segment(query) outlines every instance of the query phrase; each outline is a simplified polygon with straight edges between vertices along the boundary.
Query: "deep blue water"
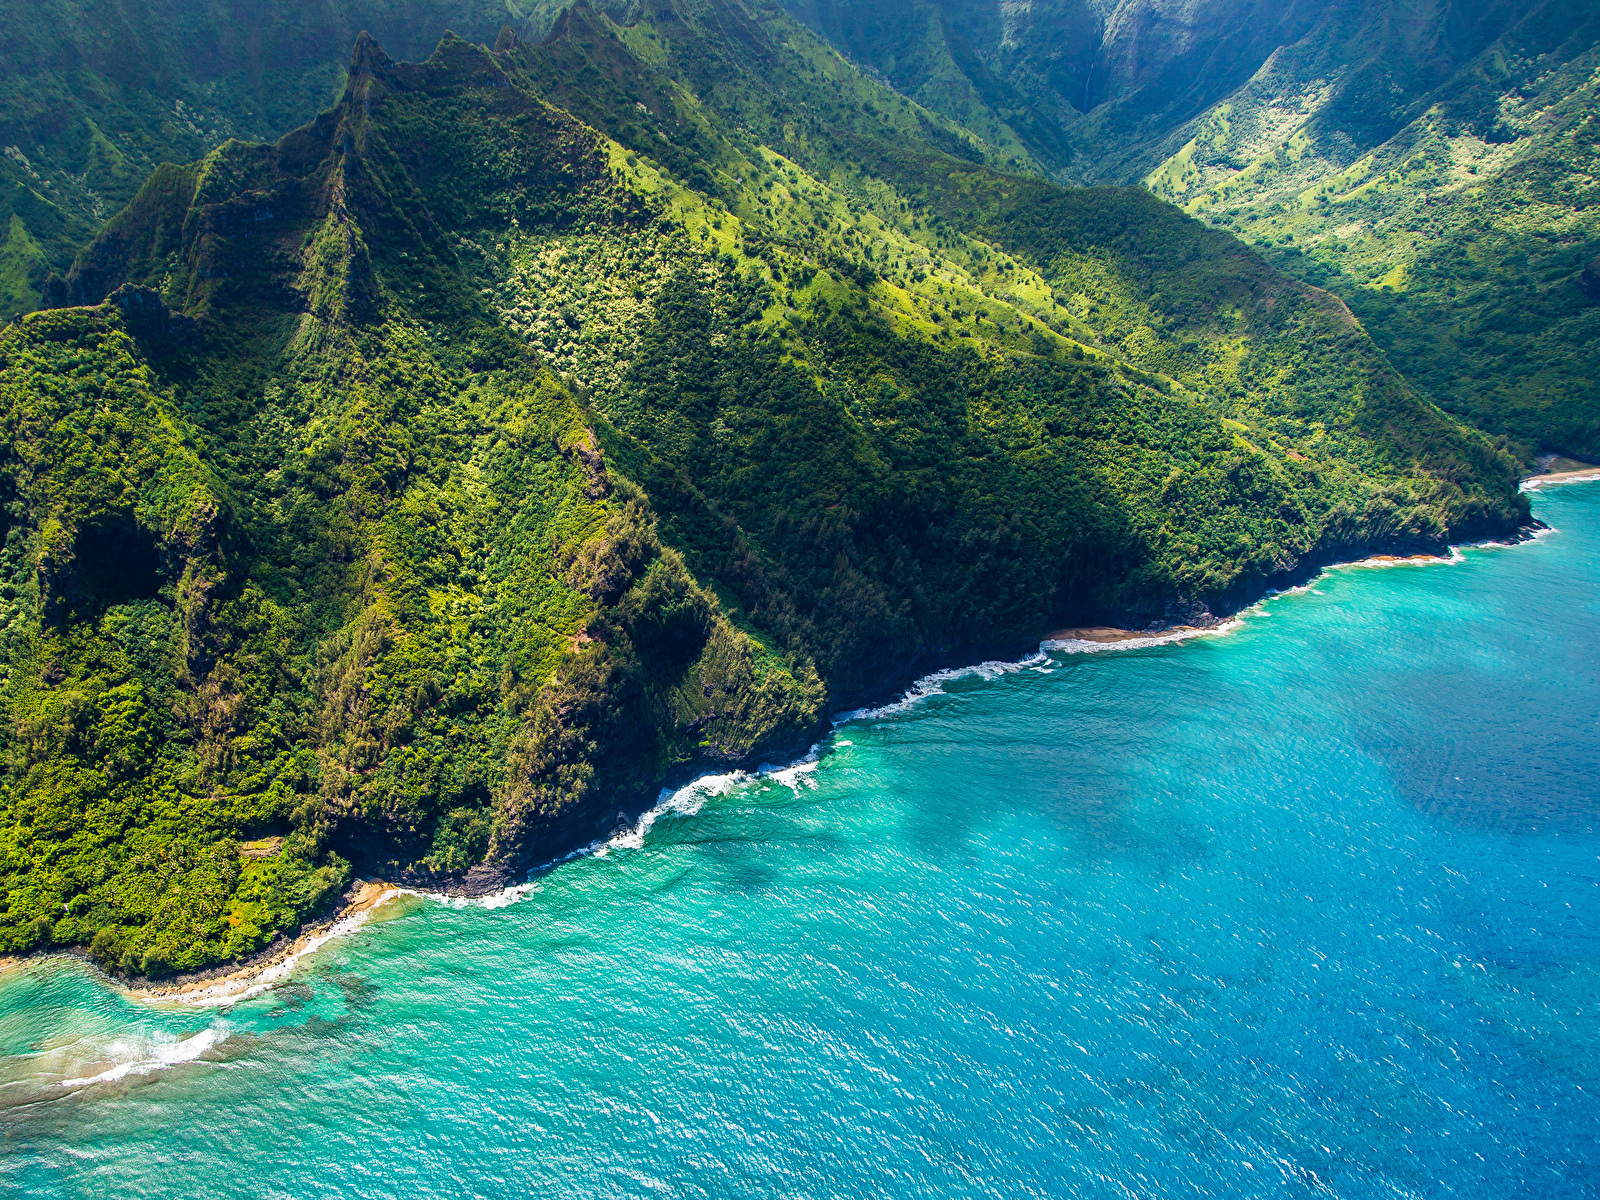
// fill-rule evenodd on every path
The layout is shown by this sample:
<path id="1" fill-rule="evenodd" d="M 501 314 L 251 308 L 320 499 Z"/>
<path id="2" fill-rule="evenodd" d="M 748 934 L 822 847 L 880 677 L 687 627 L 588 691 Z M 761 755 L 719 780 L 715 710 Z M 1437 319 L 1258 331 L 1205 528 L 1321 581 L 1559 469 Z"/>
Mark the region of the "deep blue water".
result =
<path id="1" fill-rule="evenodd" d="M 408 897 L 302 962 L 292 982 L 226 1011 L 155 1008 L 126 999 L 63 959 L 0 975 L 0 1191 L 37 1196 L 1406 1196 L 1600 1196 L 1600 484 L 1542 493 L 1535 508 L 1558 532 L 1521 547 L 1468 549 L 1456 564 L 1330 571 L 1309 590 L 1272 599 L 1231 633 L 1145 649 L 1053 654 L 1039 668 L 965 675 L 903 711 L 841 725 L 813 770 L 682 798 L 641 840 L 549 871 L 517 903 L 491 910 Z"/>

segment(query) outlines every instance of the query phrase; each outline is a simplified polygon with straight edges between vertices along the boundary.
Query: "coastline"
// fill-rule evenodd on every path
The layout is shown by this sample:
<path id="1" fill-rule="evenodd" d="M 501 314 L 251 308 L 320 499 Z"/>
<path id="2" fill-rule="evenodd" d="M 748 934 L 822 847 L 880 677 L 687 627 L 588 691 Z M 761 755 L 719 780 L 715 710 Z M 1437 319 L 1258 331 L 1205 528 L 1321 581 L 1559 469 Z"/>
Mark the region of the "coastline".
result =
<path id="1" fill-rule="evenodd" d="M 1294 574 L 1297 581 L 1285 580 L 1283 587 L 1265 587 L 1256 599 L 1228 610 L 1221 616 L 1207 612 L 1194 623 L 1153 623 L 1141 629 L 1103 624 L 1062 627 L 1044 636 L 1041 648 L 1074 651 L 1093 651 L 1119 648 L 1134 649 L 1177 642 L 1204 635 L 1227 633 L 1237 628 L 1246 614 L 1258 605 L 1282 595 L 1310 587 L 1318 575 L 1326 571 L 1347 569 L 1439 565 L 1461 561 L 1462 546 L 1511 545 L 1527 540 L 1534 534 L 1520 537 L 1512 541 L 1453 543 L 1446 547 L 1446 552 L 1376 553 L 1346 560 L 1335 559 Z"/>
<path id="2" fill-rule="evenodd" d="M 769 777 L 795 788 L 794 778 L 818 762 L 819 742 L 802 754 L 784 753 L 794 748 L 779 748 L 778 758 L 793 758 L 782 767 L 721 764 L 719 769 L 695 770 L 692 763 L 671 774 L 652 801 L 626 816 L 612 832 L 586 840 L 536 866 L 516 872 L 483 879 L 476 887 L 465 879 L 436 891 L 410 883 L 391 883 L 375 879 L 354 881 L 337 911 L 306 927 L 294 938 L 262 950 L 247 961 L 158 983 L 137 985 L 106 977 L 122 994 L 141 1002 L 223 1008 L 260 994 L 288 976 L 302 957 L 366 924 L 380 907 L 406 894 L 462 904 L 473 900 L 493 909 L 513 903 L 528 887 L 527 876 L 586 854 L 606 855 L 613 848 L 638 847 L 654 821 L 671 810 L 689 814 L 700 809 L 690 792 L 715 793 L 725 781 Z M 960 674 L 1021 670 L 1049 651 L 1097 651 L 1146 648 L 1235 630 L 1249 607 L 1303 586 L 1328 569 L 1446 564 L 1461 561 L 1460 545 L 1511 545 L 1537 535 L 1526 528 L 1507 542 L 1453 542 L 1441 552 L 1381 553 L 1304 565 L 1293 573 L 1302 578 L 1281 588 L 1265 585 L 1255 600 L 1217 616 L 1206 610 L 1185 623 L 1153 621 L 1142 630 L 1104 624 L 1065 625 L 1035 640 L 1014 639 L 920 655 L 874 692 L 876 702 L 831 711 L 816 736 L 819 740 L 844 721 L 887 714 L 941 691 L 939 683 Z M 1538 476 L 1524 482 L 1522 490 L 1536 490 L 1537 483 L 1574 483 L 1600 479 L 1599 468 Z M 26 965 L 34 956 L 0 960 L 0 971 Z"/>
<path id="3" fill-rule="evenodd" d="M 1499 714 L 1545 711 L 1550 698 L 1594 697 L 1582 670 L 1598 642 L 1583 617 L 1598 578 L 1588 552 L 1600 543 L 1600 482 L 1534 496 L 1535 512 L 1560 532 L 1529 546 L 1469 548 L 1457 564 L 1334 571 L 1247 611 L 1238 630 L 1164 647 L 1049 656 L 1054 675 L 964 676 L 899 715 L 841 725 L 801 792 L 755 780 L 708 799 L 698 815 L 667 811 L 641 841 L 542 875 L 509 911 L 409 894 L 377 907 L 368 925 L 301 958 L 286 979 L 228 1008 L 130 1000 L 80 961 L 52 961 L 11 977 L 5 1006 L 17 1033 L 3 1114 L 27 1149 L 94 1154 L 84 1171 L 160 1150 L 163 1185 L 261 1177 L 313 1194 L 329 1174 L 325 1142 L 358 1154 L 355 1183 L 407 1171 L 422 1149 L 464 1147 L 432 1174 L 482 1177 L 481 1132 L 552 1166 L 525 1187 L 632 1177 L 592 1169 L 593 1125 L 540 1119 L 587 1110 L 598 1080 L 665 1119 L 627 1112 L 601 1132 L 630 1131 L 642 1154 L 700 1134 L 707 1087 L 682 1087 L 682 1045 L 702 1059 L 718 1094 L 733 1095 L 752 1077 L 778 1079 L 802 1116 L 835 1081 L 814 1078 L 819 1025 L 764 1019 L 796 993 L 827 1020 L 826 1036 L 886 1074 L 854 1068 L 913 1141 L 926 1107 L 902 1096 L 901 1054 L 834 994 L 877 996 L 885 980 L 912 979 L 920 996 L 969 996 L 972 976 L 996 978 L 1005 1021 L 972 1024 L 970 1005 L 923 1005 L 933 1090 L 943 1063 L 973 1061 L 999 1078 L 1018 1061 L 1015 1031 L 1042 1013 L 1079 1023 L 1058 1032 L 1049 1058 L 1092 1105 L 1104 1081 L 1076 1069 L 1088 1044 L 1114 1085 L 1125 1075 L 1129 1033 L 1117 998 L 1170 983 L 1170 955 L 1123 953 L 1157 918 L 1182 952 L 1210 954 L 1209 975 L 1229 981 L 1238 938 L 1206 939 L 1207 928 L 1357 945 L 1364 971 L 1333 975 L 1314 954 L 1273 975 L 1272 1012 L 1301 1012 L 1302 1056 L 1323 1061 L 1325 985 L 1347 987 L 1341 1046 L 1380 1040 L 1421 990 L 1451 1022 L 1446 1031 L 1490 1096 L 1503 1087 L 1506 1054 L 1485 1058 L 1481 1000 L 1545 1038 L 1522 1058 L 1566 1098 L 1574 1094 L 1561 1056 L 1575 1028 L 1542 992 L 1582 990 L 1585 961 L 1546 954 L 1574 894 L 1595 854 L 1570 836 L 1528 870 L 1529 825 L 1568 831 L 1584 821 L 1583 724 L 1561 723 L 1563 763 L 1528 762 L 1519 731 L 1495 737 Z M 1207 1040 L 1224 1083 L 1244 1060 L 1227 1039 L 1243 1028 L 1264 1047 L 1281 1039 L 1284 1021 L 1249 1022 L 1265 1005 L 1254 991 L 1200 1011 L 1192 1040 Z M 1497 927 L 1445 928 L 1396 974 L 1393 945 L 1462 896 L 1462 862 Z M 1422 775 L 1444 802 L 1419 819 L 1411 777 L 1384 768 L 1430 764 L 1442 728 L 1473 753 L 1470 786 Z M 1409 1078 L 1437 1083 L 1452 1104 L 1460 1073 L 1438 1069 L 1429 1042 L 1368 1089 L 1403 1122 L 1413 1107 Z M 1120 965 L 1080 1012 L 1049 1003 L 1091 960 Z M 1517 953 L 1543 970 L 1510 982 L 1541 995 L 1509 998 L 1492 953 L 1514 923 Z M 1181 1070 L 1195 1059 L 1159 1022 L 1133 1029 Z M 1010 928 L 1056 981 L 1016 985 Z M 1413 686 L 1456 676 L 1463 665 L 1495 672 L 1454 693 Z M 1162 1097 L 1145 1091 L 1131 1117 L 1160 1123 Z M 1505 765 L 1526 805 L 1504 820 Z M 1538 637 L 1527 634 L 1529 582 L 1538 582 Z M 1360 736 L 1392 725 L 1408 739 L 1374 746 Z M 728 1156 L 749 1148 L 740 1129 L 724 1128 Z M 748 1094 L 745 1129 L 773 1107 Z M 1361 1120 L 1363 1095 L 1327 1120 Z M 992 1113 L 974 1109 L 974 1137 L 994 1129 Z M 1045 1147 L 1041 1191 L 1056 1170 Z M 755 1045 L 747 1031 L 782 1033 Z"/>
<path id="4" fill-rule="evenodd" d="M 1138 639 L 1146 635 L 1127 629 L 1109 626 L 1065 627 L 1047 634 L 1044 639 L 1045 642 L 1084 642 L 1102 645 L 1110 645 Z"/>
<path id="5" fill-rule="evenodd" d="M 164 983 L 137 985 L 117 983 L 119 992 L 141 1002 L 174 1003 L 198 1007 L 226 1007 L 259 994 L 289 975 L 297 961 L 329 941 L 354 932 L 367 923 L 378 908 L 406 893 L 404 889 L 376 880 L 356 881 L 346 895 L 346 902 L 329 919 L 303 927 L 297 937 L 258 953 L 253 961 L 229 968 L 219 968 Z"/>

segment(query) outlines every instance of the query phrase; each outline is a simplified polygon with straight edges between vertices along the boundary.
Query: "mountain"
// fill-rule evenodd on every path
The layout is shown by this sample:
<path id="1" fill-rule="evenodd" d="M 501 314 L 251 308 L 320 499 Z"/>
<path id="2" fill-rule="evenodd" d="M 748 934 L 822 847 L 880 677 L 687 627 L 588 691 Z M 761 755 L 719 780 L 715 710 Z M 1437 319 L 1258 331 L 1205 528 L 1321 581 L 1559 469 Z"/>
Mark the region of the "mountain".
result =
<path id="1" fill-rule="evenodd" d="M 1531 27 L 1577 35 L 1591 16 L 1578 0 L 1515 4 L 1500 0 L 1344 0 L 1266 4 L 1251 0 L 1121 0 L 1037 0 L 1025 5 L 986 0 L 790 0 L 787 10 L 846 54 L 908 95 L 999 143 L 1018 140 L 1060 179 L 1083 183 L 1135 184 L 1176 150 L 1223 107 L 1239 135 L 1274 138 L 1277 127 L 1313 117 L 1323 133 L 1359 147 L 1377 146 L 1430 106 L 1430 96 L 1508 33 Z"/>
<path id="2" fill-rule="evenodd" d="M 716 6 L 717 20 L 746 31 L 739 45 L 803 46 L 815 80 L 860 93 L 848 120 L 858 122 L 875 79 L 891 110 L 909 96 L 919 139 L 998 169 L 1083 184 L 1138 184 L 1260 247 L 1281 271 L 1334 292 L 1375 336 L 1398 370 L 1434 402 L 1495 435 L 1526 463 L 1542 451 L 1599 458 L 1600 391 L 1590 364 L 1600 301 L 1600 249 L 1592 204 L 1595 14 L 1582 0 L 1513 4 L 1500 0 L 1361 0 L 1265 7 L 1245 1 L 1039 0 L 1026 6 L 983 0 L 794 0 L 788 10 L 820 38 L 783 20 L 780 10 L 755 0 Z M 183 0 L 152 18 L 140 5 L 50 2 L 5 10 L 0 56 L 11 68 L 0 88 L 0 199 L 8 232 L 0 250 L 0 316 L 40 307 L 46 280 L 127 201 L 158 162 L 194 160 L 230 136 L 270 140 L 309 119 L 342 88 L 346 46 L 362 27 L 403 57 L 424 56 L 447 28 L 487 44 L 506 20 L 523 40 L 542 41 L 566 11 L 560 0 L 535 0 L 514 10 L 482 0 L 333 0 L 319 5 Z M 600 5 L 623 28 L 652 28 L 659 14 L 634 0 Z M 729 84 L 679 62 L 674 75 L 736 107 Z M 871 133 L 834 147 L 843 171 L 882 149 Z M 820 95 L 813 121 L 841 115 L 834 96 Z M 860 69 L 835 69 L 831 47 Z"/>
<path id="3" fill-rule="evenodd" d="M 3 707 L 0 950 L 83 944 L 106 967 L 134 976 L 193 970 L 254 953 L 328 903 L 352 872 L 481 892 L 618 828 L 674 776 L 798 754 L 837 708 L 865 701 L 936 665 L 1032 646 L 1051 620 L 1207 621 L 1331 559 L 1513 531 L 1529 519 L 1513 459 L 1417 393 L 1337 298 L 1285 275 L 1240 242 L 1138 189 L 1062 189 L 1018 167 L 1019 157 L 864 75 L 781 12 L 702 0 L 660 0 L 621 21 L 581 3 L 559 13 L 537 43 L 505 27 L 490 48 L 447 34 L 423 63 L 396 62 L 363 34 L 336 106 L 270 144 L 230 139 L 187 166 L 165 164 L 41 292 L 50 305 L 0 329 Z"/>
<path id="4" fill-rule="evenodd" d="M 43 3 L 0 0 L 0 221 L 8 230 L 0 251 L 0 318 L 39 307 L 44 277 L 52 270 L 65 271 L 77 249 L 127 203 L 158 163 L 196 160 L 229 137 L 270 140 L 300 125 L 339 97 L 351 42 L 365 28 L 406 57 L 425 57 L 447 28 L 491 41 L 507 14 L 506 5 L 485 0 L 250 0 L 173 0 L 158 6 L 127 0 L 47 0 Z"/>
<path id="5" fill-rule="evenodd" d="M 1385 121 L 1368 140 L 1352 139 L 1316 105 L 1290 100 L 1292 71 L 1261 79 L 1201 124 L 1194 137 L 1147 181 L 1156 193 L 1262 247 L 1280 267 L 1345 299 L 1402 373 L 1441 406 L 1504 438 L 1526 459 L 1543 450 L 1600 459 L 1600 380 L 1594 348 L 1600 344 L 1600 290 L 1587 281 L 1600 274 L 1600 91 L 1600 13 L 1584 3 L 1540 4 L 1448 79 L 1402 112 L 1403 125 Z"/>
<path id="6" fill-rule="evenodd" d="M 1144 184 L 1162 198 L 1261 247 L 1281 270 L 1336 293 L 1372 333 L 1398 369 L 1437 403 L 1489 430 L 1527 462 L 1542 450 L 1600 458 L 1600 386 L 1593 365 L 1600 319 L 1600 268 L 1594 185 L 1595 83 L 1600 16 L 1585 0 L 1338 0 L 1330 4 L 1260 5 L 1241 0 L 1003 3 L 987 0 L 793 0 L 790 10 L 848 55 L 930 108 L 978 130 L 995 145 L 1017 143 L 1039 169 L 1064 182 Z"/>

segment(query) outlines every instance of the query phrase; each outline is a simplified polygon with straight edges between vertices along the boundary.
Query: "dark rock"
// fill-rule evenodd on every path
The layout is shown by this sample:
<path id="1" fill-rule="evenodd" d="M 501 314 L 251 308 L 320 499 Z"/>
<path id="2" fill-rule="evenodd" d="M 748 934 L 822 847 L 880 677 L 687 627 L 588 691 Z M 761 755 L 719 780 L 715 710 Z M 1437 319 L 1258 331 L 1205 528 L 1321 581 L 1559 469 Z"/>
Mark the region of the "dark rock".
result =
<path id="1" fill-rule="evenodd" d="M 1600 258 L 1596 258 L 1589 263 L 1579 275 L 1578 284 L 1585 297 L 1592 303 L 1600 303 Z"/>
<path id="2" fill-rule="evenodd" d="M 120 310 L 128 331 L 147 352 L 159 352 L 173 349 L 198 339 L 199 325 L 193 318 L 172 312 L 154 289 L 132 284 L 122 284 L 107 299 Z"/>

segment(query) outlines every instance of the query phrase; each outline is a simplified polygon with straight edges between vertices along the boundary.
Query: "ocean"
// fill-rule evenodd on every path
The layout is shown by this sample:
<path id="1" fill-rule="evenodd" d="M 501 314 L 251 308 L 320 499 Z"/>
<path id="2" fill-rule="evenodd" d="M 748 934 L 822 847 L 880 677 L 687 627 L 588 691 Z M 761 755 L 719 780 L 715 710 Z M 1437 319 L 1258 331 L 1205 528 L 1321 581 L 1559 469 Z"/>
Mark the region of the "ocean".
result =
<path id="1" fill-rule="evenodd" d="M 1343 567 L 1254 608 L 1225 632 L 1141 648 L 1049 648 L 1038 660 L 943 674 L 908 702 L 841 722 L 808 763 L 762 777 L 710 779 L 680 793 L 638 834 L 556 867 L 489 905 L 407 895 L 302 960 L 283 983 L 225 1009 L 150 1004 L 126 997 L 68 957 L 34 961 L 0 975 L 0 1192 L 65 1197 L 900 1197 L 1568 1197 L 1600 1195 L 1600 484 L 1541 491 L 1534 510 L 1554 531 L 1519 546 L 1465 548 L 1448 564 Z"/>

